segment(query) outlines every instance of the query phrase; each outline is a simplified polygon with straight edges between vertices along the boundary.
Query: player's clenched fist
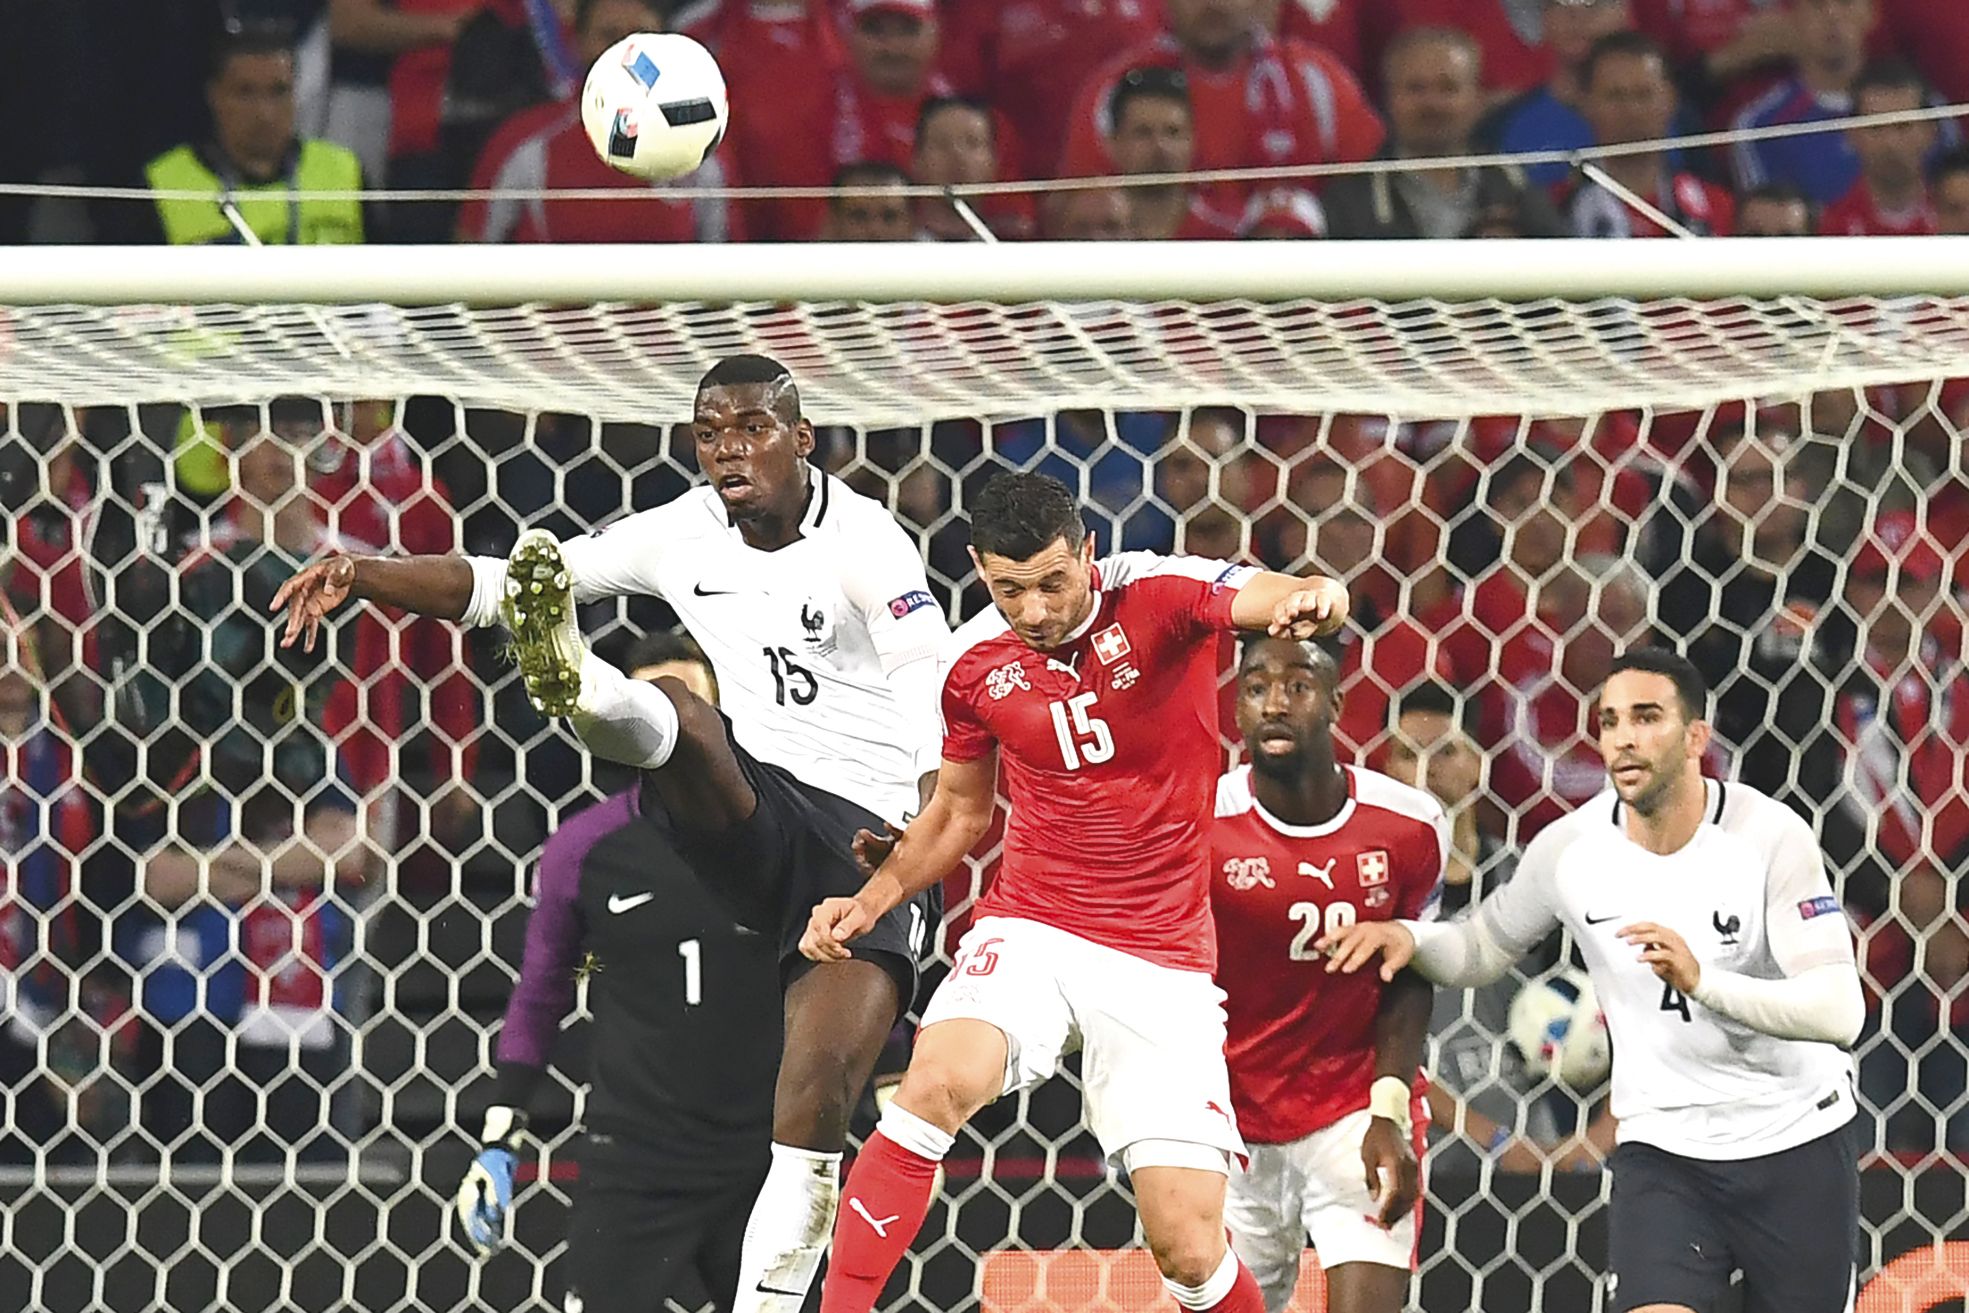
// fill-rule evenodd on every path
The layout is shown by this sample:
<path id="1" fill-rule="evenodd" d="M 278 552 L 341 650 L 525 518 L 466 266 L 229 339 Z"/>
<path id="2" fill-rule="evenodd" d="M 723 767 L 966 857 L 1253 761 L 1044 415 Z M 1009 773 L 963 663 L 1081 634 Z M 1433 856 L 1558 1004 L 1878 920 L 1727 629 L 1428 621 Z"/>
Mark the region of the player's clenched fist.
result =
<path id="1" fill-rule="evenodd" d="M 852 955 L 847 946 L 849 941 L 867 932 L 879 918 L 870 915 L 857 899 L 850 897 L 833 897 L 824 900 L 815 906 L 800 944 L 801 954 L 817 963 L 848 960 Z"/>
<path id="2" fill-rule="evenodd" d="M 1277 602 L 1268 630 L 1272 637 L 1304 640 L 1331 634 L 1340 629 L 1348 617 L 1350 605 L 1345 586 L 1338 581 L 1321 577 Z"/>
<path id="3" fill-rule="evenodd" d="M 1378 954 L 1382 960 L 1380 975 L 1383 981 L 1392 981 L 1395 975 L 1409 963 L 1415 952 L 1415 941 L 1411 932 L 1398 922 L 1358 922 L 1323 935 L 1315 944 L 1316 949 L 1327 954 L 1326 972 L 1354 973 L 1366 965 Z"/>
<path id="4" fill-rule="evenodd" d="M 353 557 L 337 555 L 309 565 L 282 584 L 269 605 L 271 610 L 288 609 L 287 623 L 280 642 L 281 647 L 291 647 L 305 631 L 304 651 L 313 651 L 323 619 L 350 597 L 356 579 L 356 563 Z"/>

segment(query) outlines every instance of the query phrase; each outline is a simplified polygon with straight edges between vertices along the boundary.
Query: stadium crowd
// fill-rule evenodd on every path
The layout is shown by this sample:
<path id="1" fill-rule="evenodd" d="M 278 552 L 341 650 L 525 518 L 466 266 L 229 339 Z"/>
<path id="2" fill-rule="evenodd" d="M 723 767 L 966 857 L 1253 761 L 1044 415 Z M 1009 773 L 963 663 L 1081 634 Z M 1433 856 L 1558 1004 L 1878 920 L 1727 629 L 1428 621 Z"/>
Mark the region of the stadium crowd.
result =
<path id="1" fill-rule="evenodd" d="M 712 1 L 670 13 L 646 0 L 238 0 L 126 6 L 116 41 L 85 46 L 80 6 L 8 6 L 0 45 L 33 55 L 0 94 L 33 99 L 52 131 L 0 141 L 0 179 L 227 190 L 261 242 L 970 239 L 948 200 L 910 201 L 896 187 L 1647 143 L 1682 128 L 1803 123 L 1969 97 L 1969 8 L 1906 0 L 841 0 Z M 8 630 L 0 703 L 9 768 L 0 785 L 0 965 L 11 1003 L 0 1059 L 12 1106 L 0 1157 L 87 1156 L 113 1137 L 129 1155 L 334 1154 L 365 1122 L 348 1042 L 381 990 L 354 949 L 388 853 L 401 887 L 447 887 L 460 870 L 505 882 L 546 831 L 545 805 L 591 797 L 572 747 L 544 730 L 491 647 L 432 621 L 351 617 L 327 652 L 275 651 L 264 611 L 278 581 L 323 548 L 503 554 L 524 524 L 576 532 L 676 494 L 694 470 L 689 441 L 662 428 L 456 410 L 439 398 L 292 400 L 236 411 L 9 406 L 0 469 Z M 1536 829 L 1604 787 L 1582 700 L 1616 649 L 1650 635 L 1685 647 L 1718 690 L 1716 763 L 1816 817 L 1862 941 L 1874 1012 L 1861 1083 L 1891 1149 L 1969 1148 L 1963 1052 L 1934 1038 L 1969 1021 L 1962 869 L 1969 860 L 1969 677 L 1962 666 L 1968 385 L 1942 382 L 1705 413 L 1434 422 L 1204 410 L 823 433 L 823 463 L 896 506 L 958 612 L 979 607 L 951 497 L 995 460 L 1033 462 L 1087 489 L 1102 542 L 1324 568 L 1349 580 L 1358 616 L 1339 644 L 1349 685 L 1341 731 L 1361 759 L 1427 784 L 1456 817 L 1455 903 L 1499 879 Z M 1577 169 L 1498 163 L 1337 178 L 1301 188 L 1165 184 L 990 197 L 978 211 L 1002 238 L 1661 236 L 1660 222 Z M 1697 234 L 1969 233 L 1969 165 L 1947 127 L 1919 124 L 1618 157 L 1606 176 Z M 841 186 L 832 203 L 651 198 L 594 160 L 569 99 L 587 61 L 622 34 L 666 24 L 717 49 L 736 105 L 730 139 L 694 182 Z M 0 241 L 235 241 L 216 202 L 12 200 L 0 215 Z M 1597 1165 L 1589 1134 L 1522 1080 L 1467 1139 L 1511 1166 Z M 281 192 L 363 183 L 400 189 L 616 187 L 623 201 L 291 202 Z M 655 603 L 630 606 L 616 643 L 669 622 Z"/>

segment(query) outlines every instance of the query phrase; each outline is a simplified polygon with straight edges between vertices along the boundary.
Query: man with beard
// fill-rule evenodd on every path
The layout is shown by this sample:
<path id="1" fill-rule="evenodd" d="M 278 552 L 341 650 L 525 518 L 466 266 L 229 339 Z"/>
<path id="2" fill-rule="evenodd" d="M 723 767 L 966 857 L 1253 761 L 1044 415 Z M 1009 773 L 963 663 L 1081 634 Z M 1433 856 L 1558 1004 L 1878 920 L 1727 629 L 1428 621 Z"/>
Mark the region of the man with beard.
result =
<path id="1" fill-rule="evenodd" d="M 1410 963 L 1435 983 L 1469 988 L 1488 983 L 1562 924 L 1582 951 L 1614 1040 L 1613 1113 L 1618 1119 L 1610 1225 L 1610 1307 L 1616 1313 L 1674 1313 L 1713 1308 L 1741 1269 L 1746 1308 L 1835 1313 L 1851 1307 L 1858 1228 L 1858 1153 L 1851 1055 L 1865 1012 L 1851 933 L 1828 881 L 1816 837 L 1797 815 L 1748 785 L 1703 778 L 1700 766 L 1710 738 L 1707 686 L 1692 663 L 1667 651 L 1640 648 L 1617 657 L 1599 695 L 1598 738 L 1613 787 L 1538 834 L 1514 875 L 1469 918 L 1450 923 L 1366 922 L 1334 929 L 1321 942 L 1332 972 L 1354 973 L 1379 953 L 1384 981 Z"/>

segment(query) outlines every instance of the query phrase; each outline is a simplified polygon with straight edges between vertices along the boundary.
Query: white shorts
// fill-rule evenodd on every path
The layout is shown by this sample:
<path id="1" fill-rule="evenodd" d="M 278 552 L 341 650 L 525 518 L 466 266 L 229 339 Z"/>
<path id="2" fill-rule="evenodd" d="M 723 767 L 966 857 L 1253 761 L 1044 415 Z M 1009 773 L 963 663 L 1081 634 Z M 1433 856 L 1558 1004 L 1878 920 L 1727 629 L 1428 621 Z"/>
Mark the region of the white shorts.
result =
<path id="1" fill-rule="evenodd" d="M 1410 1270 L 1413 1266 L 1417 1222 L 1412 1210 L 1385 1232 L 1372 1219 L 1376 1203 L 1366 1184 L 1360 1148 L 1372 1117 L 1365 1107 L 1297 1141 L 1282 1145 L 1262 1144 L 1251 1147 L 1247 1169 L 1231 1174 L 1226 1203 L 1226 1218 L 1234 1249 L 1253 1273 L 1265 1295 L 1267 1309 L 1282 1309 L 1297 1283 L 1300 1258 L 1309 1237 L 1323 1269 L 1347 1263 L 1364 1262 Z"/>
<path id="2" fill-rule="evenodd" d="M 1246 1152 L 1232 1113 L 1226 1062 L 1224 996 L 1207 973 L 1169 968 L 1025 918 L 988 917 L 975 922 L 962 939 L 951 973 L 937 988 L 921 1020 L 924 1028 L 952 1019 L 984 1020 L 1005 1034 L 1008 1050 L 1002 1094 L 1028 1088 L 1053 1076 L 1065 1054 L 1080 1049 L 1086 1120 L 1110 1162 L 1135 1170 L 1145 1166 L 1213 1167 L 1229 1172 L 1228 1159 Z"/>

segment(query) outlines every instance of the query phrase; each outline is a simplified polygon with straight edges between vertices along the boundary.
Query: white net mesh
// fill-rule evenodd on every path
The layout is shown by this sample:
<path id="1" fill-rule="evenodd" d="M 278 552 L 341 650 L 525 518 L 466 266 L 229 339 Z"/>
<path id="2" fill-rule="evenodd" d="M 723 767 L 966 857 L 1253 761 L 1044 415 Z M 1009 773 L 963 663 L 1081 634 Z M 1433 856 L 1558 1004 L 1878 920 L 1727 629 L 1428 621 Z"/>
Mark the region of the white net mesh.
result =
<path id="1" fill-rule="evenodd" d="M 565 1150 L 580 1112 L 581 1027 L 540 1116 L 543 1182 L 522 1193 L 514 1250 L 482 1265 L 463 1256 L 445 1214 L 489 1093 L 490 1040 L 518 963 L 528 865 L 550 827 L 619 781 L 530 711 L 491 636 L 376 614 L 351 623 L 325 664 L 297 665 L 268 646 L 264 603 L 292 561 L 326 547 L 503 553 L 525 523 L 577 532 L 677 494 L 695 474 L 681 423 L 698 373 L 727 352 L 765 350 L 793 366 L 823 437 L 819 457 L 918 533 L 943 602 L 971 614 L 962 502 L 998 466 L 1044 467 L 1077 486 L 1105 543 L 1236 556 L 1343 574 L 1358 597 L 1343 737 L 1378 763 L 1406 691 L 1436 681 L 1462 697 L 1483 770 L 1469 781 L 1433 763 L 1427 781 L 1461 805 L 1478 882 L 1498 876 L 1534 828 L 1600 787 L 1582 702 L 1613 650 L 1650 632 L 1688 647 L 1718 688 L 1718 765 L 1788 799 L 1816 821 L 1863 940 L 1873 1011 L 1859 1059 L 1872 1147 L 1864 1204 L 1874 1297 L 1962 1262 L 1965 1044 L 1962 882 L 1969 851 L 1969 710 L 1957 576 L 1969 515 L 1961 452 L 1969 379 L 1969 301 L 1898 301 L 699 306 L 507 309 L 255 306 L 13 309 L 0 344 L 10 641 L 0 699 L 9 756 L 0 950 L 11 997 L 0 1062 L 11 1110 L 0 1151 L 8 1201 L 0 1300 L 16 1307 L 514 1308 L 559 1299 Z M 1500 1035 L 1511 988 L 1442 999 L 1433 1065 L 1472 1113 L 1433 1153 L 1420 1308 L 1598 1308 L 1605 1187 L 1584 1133 L 1598 1097 L 1529 1078 Z M 1127 1197 L 1081 1131 L 1072 1075 L 984 1113 L 958 1149 L 905 1281 L 913 1308 L 1152 1307 L 1161 1295 L 1138 1259 L 1049 1253 L 1132 1243 Z M 641 600 L 584 616 L 606 653 L 668 615 Z M 1521 1135 L 1501 1156 L 1472 1128 L 1481 1115 Z M 958 920 L 990 860 L 952 887 Z"/>

